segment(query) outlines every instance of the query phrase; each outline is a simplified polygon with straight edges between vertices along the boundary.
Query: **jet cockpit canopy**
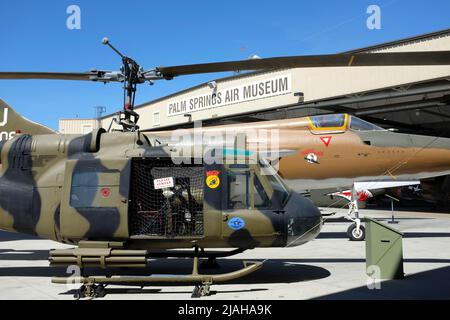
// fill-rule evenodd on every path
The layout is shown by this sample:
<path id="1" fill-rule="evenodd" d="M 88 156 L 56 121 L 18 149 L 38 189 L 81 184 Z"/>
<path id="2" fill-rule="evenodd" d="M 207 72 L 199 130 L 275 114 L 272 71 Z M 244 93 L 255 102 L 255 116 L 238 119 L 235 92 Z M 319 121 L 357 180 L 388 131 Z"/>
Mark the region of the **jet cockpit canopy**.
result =
<path id="1" fill-rule="evenodd" d="M 347 114 L 328 114 L 326 115 L 321 115 L 308 117 L 310 124 L 310 130 L 315 133 L 336 132 L 344 132 L 349 129 L 356 131 L 370 131 L 385 130 L 383 128 L 354 116 Z"/>

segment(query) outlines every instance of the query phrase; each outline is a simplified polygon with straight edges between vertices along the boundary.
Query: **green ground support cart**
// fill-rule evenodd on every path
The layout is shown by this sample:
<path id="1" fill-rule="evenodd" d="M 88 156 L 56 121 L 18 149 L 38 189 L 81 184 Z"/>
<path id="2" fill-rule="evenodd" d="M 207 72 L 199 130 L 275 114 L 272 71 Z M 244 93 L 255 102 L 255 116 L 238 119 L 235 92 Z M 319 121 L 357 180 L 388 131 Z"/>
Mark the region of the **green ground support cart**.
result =
<path id="1" fill-rule="evenodd" d="M 402 243 L 403 233 L 371 218 L 365 218 L 366 234 L 366 265 L 367 275 L 374 277 L 373 272 L 378 271 L 379 274 L 375 275 L 381 279 L 402 279 L 404 278 Z"/>

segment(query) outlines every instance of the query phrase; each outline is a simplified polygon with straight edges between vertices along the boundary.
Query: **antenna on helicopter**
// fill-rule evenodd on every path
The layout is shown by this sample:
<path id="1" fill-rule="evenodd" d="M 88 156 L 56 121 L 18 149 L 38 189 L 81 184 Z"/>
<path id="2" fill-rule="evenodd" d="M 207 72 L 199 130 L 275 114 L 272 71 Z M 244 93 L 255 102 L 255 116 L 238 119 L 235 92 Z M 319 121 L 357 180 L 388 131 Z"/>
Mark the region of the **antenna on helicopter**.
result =
<path id="1" fill-rule="evenodd" d="M 114 51 L 122 58 L 126 57 L 118 50 L 112 45 L 110 44 L 109 39 L 110 38 L 104 37 L 102 40 L 102 42 L 103 44 L 108 46 Z"/>

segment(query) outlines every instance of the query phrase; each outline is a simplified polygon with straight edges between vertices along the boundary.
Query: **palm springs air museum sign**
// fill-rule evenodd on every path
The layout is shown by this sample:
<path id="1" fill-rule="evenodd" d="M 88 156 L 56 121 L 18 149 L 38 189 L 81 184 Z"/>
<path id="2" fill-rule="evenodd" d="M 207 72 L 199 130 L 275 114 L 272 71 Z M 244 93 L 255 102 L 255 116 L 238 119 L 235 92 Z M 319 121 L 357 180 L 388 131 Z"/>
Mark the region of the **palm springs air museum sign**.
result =
<path id="1" fill-rule="evenodd" d="M 168 102 L 167 107 L 167 113 L 168 117 L 192 113 L 194 112 L 223 107 L 234 104 L 291 93 L 292 91 L 291 74 L 282 74 L 275 77 L 262 79 L 258 81 L 243 84 L 229 88 L 221 89 L 215 89 L 210 93 L 202 94 Z"/>

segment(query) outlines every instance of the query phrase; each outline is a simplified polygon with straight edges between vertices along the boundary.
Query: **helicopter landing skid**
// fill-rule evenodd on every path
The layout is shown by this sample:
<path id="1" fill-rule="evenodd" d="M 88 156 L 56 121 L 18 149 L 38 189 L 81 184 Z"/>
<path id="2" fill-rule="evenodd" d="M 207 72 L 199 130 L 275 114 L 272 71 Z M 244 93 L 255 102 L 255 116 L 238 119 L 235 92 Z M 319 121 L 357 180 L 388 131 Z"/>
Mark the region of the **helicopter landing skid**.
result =
<path id="1" fill-rule="evenodd" d="M 198 273 L 198 257 L 193 257 L 193 264 L 192 273 L 188 275 L 175 275 L 155 274 L 147 276 L 97 276 L 75 277 L 53 277 L 51 282 L 57 284 L 80 283 L 81 287 L 77 291 L 74 296 L 76 299 L 88 297 L 89 298 L 103 297 L 106 293 L 105 286 L 110 285 L 134 285 L 143 287 L 147 283 L 181 283 L 194 284 L 195 286 L 191 298 L 198 298 L 210 295 L 210 288 L 213 283 L 219 283 L 240 278 L 256 271 L 262 267 L 263 263 L 259 261 L 243 261 L 243 268 L 232 272 L 227 273 L 207 275 Z"/>

